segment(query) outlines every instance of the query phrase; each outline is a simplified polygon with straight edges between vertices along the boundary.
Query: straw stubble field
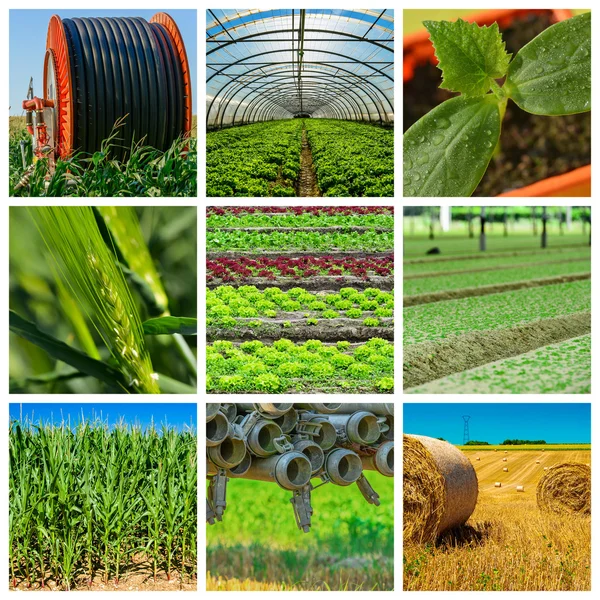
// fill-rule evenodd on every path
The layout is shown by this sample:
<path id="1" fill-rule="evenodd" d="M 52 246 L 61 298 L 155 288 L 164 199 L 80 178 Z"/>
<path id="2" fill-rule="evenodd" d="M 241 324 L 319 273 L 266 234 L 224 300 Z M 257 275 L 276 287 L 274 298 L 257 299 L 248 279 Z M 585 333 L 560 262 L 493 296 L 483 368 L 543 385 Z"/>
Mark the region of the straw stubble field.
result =
<path id="1" fill-rule="evenodd" d="M 587 464 L 591 462 L 590 445 L 564 447 L 556 450 L 531 447 L 521 451 L 518 447 L 510 447 L 506 455 L 503 450 L 473 449 L 465 452 L 476 471 L 479 483 L 479 494 L 476 509 L 466 525 L 442 536 L 435 544 L 404 543 L 404 590 L 591 590 L 591 533 L 590 516 L 566 516 L 540 511 L 536 503 L 536 488 L 547 467 L 566 462 Z M 524 486 L 524 492 L 516 492 L 517 485 Z M 495 487 L 496 482 L 502 483 L 502 487 Z M 501 470 L 508 465 L 508 473 Z"/>

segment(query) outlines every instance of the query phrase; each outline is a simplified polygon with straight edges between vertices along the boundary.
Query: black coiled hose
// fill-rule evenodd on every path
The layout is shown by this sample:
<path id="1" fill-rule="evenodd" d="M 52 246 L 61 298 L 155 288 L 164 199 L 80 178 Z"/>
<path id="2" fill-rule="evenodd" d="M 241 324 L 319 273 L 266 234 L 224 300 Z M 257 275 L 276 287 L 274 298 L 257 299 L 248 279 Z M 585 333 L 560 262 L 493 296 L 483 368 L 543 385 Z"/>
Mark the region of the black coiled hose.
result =
<path id="1" fill-rule="evenodd" d="M 99 150 L 103 141 L 109 137 L 116 122 L 127 115 L 124 126 L 120 128 L 112 152 L 117 158 L 125 159 L 132 144 L 144 140 L 144 144 L 165 151 L 184 130 L 184 86 L 182 68 L 170 35 L 161 24 L 148 22 L 140 17 L 126 18 L 76 18 L 63 20 L 70 60 L 75 106 L 73 149 L 91 154 Z"/>

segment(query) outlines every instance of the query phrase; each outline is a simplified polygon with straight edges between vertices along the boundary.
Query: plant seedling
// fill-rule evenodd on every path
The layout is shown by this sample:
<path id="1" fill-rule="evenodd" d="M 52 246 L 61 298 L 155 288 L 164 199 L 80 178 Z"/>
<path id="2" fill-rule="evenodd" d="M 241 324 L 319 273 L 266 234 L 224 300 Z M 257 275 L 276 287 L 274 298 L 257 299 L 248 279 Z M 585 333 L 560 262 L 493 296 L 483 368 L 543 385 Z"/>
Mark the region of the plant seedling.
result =
<path id="1" fill-rule="evenodd" d="M 470 196 L 482 179 L 499 141 L 501 125 L 509 98 L 523 110 L 536 115 L 558 116 L 591 111 L 591 12 L 552 25 L 523 47 L 513 58 L 507 53 L 497 23 L 488 27 L 462 21 L 425 21 L 443 76 L 441 87 L 461 94 L 444 102 L 419 119 L 403 136 L 404 168 L 404 196 L 453 197 Z M 504 86 L 496 81 L 505 77 Z"/>

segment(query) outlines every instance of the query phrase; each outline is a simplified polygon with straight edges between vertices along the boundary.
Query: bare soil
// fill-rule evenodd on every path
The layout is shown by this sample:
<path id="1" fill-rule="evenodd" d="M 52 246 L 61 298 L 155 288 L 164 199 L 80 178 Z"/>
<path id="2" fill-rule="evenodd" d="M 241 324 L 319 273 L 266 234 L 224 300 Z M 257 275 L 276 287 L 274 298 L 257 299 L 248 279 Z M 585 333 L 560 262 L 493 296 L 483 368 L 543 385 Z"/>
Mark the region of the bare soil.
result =
<path id="1" fill-rule="evenodd" d="M 148 562 L 134 562 L 133 568 L 121 576 L 118 585 L 112 580 L 104 584 L 103 574 L 99 571 L 94 577 L 90 586 L 85 576 L 80 577 L 75 586 L 70 587 L 72 591 L 98 591 L 102 592 L 111 591 L 119 592 L 128 591 L 140 591 L 144 592 L 159 591 L 197 591 L 197 578 L 187 575 L 182 583 L 179 573 L 172 571 L 169 580 L 164 572 L 159 574 L 156 582 L 154 581 L 152 564 Z M 9 585 L 9 591 L 65 591 L 65 587 L 50 578 L 45 581 L 44 589 L 37 581 L 28 588 L 26 580 L 18 579 L 14 588 L 11 581 Z"/>
<path id="2" fill-rule="evenodd" d="M 224 283 L 218 279 L 207 283 L 208 289 L 213 289 L 223 285 L 228 285 L 235 287 L 250 285 L 262 289 L 277 287 L 283 291 L 289 290 L 296 287 L 301 287 L 308 291 L 336 292 L 345 287 L 351 287 L 361 291 L 367 288 L 374 287 L 384 291 L 391 291 L 394 287 L 394 277 L 385 277 L 372 275 L 365 279 L 349 276 L 317 276 L 297 279 L 286 277 L 271 279 L 256 277 L 246 278 L 240 281 Z"/>
<path id="3" fill-rule="evenodd" d="M 311 339 L 316 339 L 326 342 L 335 342 L 342 340 L 353 342 L 365 342 L 374 337 L 392 341 L 394 335 L 393 318 L 379 319 L 382 324 L 387 324 L 387 326 L 371 327 L 364 326 L 355 320 L 344 318 L 320 320 L 316 325 L 307 325 L 305 319 L 293 321 L 289 320 L 290 326 L 286 327 L 283 320 L 274 320 L 264 321 L 261 327 L 255 328 L 240 326 L 230 329 L 225 329 L 214 327 L 207 327 L 206 336 L 207 342 L 212 342 L 218 340 L 259 340 L 264 343 L 271 343 L 277 340 L 284 338 L 294 341 L 305 341 Z"/>
<path id="4" fill-rule="evenodd" d="M 297 184 L 297 192 L 299 197 L 320 197 L 321 195 L 317 182 L 317 178 L 314 168 L 312 154 L 309 142 L 306 134 L 306 130 L 302 130 L 302 146 L 300 160 L 300 171 Z"/>
<path id="5" fill-rule="evenodd" d="M 403 306 L 406 307 L 449 300 L 487 295 L 517 290 L 591 279 L 591 273 L 583 273 L 557 276 L 545 278 L 524 280 L 515 282 L 474 287 L 408 296 L 403 297 Z"/>
<path id="6" fill-rule="evenodd" d="M 404 389 L 411 388 L 448 375 L 469 369 L 501 359 L 519 355 L 532 350 L 568 339 L 591 333 L 591 312 L 582 312 L 566 316 L 541 320 L 512 328 L 486 331 L 471 332 L 441 341 L 427 342 L 406 346 L 404 350 L 403 368 L 404 372 Z"/>

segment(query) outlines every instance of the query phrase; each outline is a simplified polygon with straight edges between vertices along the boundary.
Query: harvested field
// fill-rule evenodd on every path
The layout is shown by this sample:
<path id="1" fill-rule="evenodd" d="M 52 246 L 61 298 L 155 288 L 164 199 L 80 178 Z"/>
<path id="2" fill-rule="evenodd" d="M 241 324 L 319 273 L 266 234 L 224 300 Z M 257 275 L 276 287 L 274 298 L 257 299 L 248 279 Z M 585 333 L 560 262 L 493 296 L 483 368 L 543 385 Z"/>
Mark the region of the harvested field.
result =
<path id="1" fill-rule="evenodd" d="M 410 393 L 590 393 L 591 354 L 589 336 L 591 332 L 591 257 L 586 209 L 578 209 L 583 224 L 568 230 L 548 218 L 545 248 L 538 235 L 525 235 L 523 230 L 532 226 L 532 220 L 522 218 L 531 208 L 510 209 L 522 213 L 517 224 L 496 226 L 493 233 L 489 222 L 483 251 L 477 250 L 480 240 L 459 231 L 465 224 L 459 224 L 431 239 L 415 235 L 405 240 L 404 289 L 404 388 Z M 461 215 L 466 210 L 456 206 L 451 212 Z M 555 218 L 562 217 L 564 209 L 555 208 Z"/>
<path id="2" fill-rule="evenodd" d="M 591 535 L 590 518 L 559 515 L 540 511 L 536 502 L 536 488 L 547 467 L 566 462 L 588 463 L 591 456 L 590 446 L 580 446 L 573 450 L 545 445 L 545 452 L 529 447 L 509 446 L 509 472 L 502 472 L 502 454 L 479 447 L 465 453 L 476 472 L 479 483 L 479 495 L 475 511 L 465 525 L 448 533 L 429 545 L 404 543 L 404 590 L 442 590 L 446 591 L 497 590 L 513 591 L 532 590 L 589 590 L 591 585 Z M 524 486 L 524 492 L 517 492 L 517 486 Z"/>

